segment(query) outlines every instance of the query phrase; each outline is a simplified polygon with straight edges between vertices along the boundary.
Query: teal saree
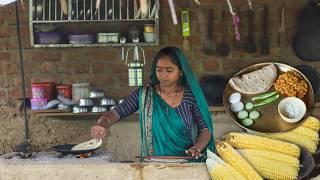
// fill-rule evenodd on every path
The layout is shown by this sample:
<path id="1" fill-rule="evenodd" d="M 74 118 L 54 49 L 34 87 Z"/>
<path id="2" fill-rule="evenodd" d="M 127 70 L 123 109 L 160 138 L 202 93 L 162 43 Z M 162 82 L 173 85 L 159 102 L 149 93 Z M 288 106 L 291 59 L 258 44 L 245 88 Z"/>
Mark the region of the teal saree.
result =
<path id="1" fill-rule="evenodd" d="M 141 138 L 141 157 L 150 156 L 185 156 L 185 150 L 189 148 L 193 145 L 194 139 L 186 132 L 186 128 L 180 116 L 176 113 L 174 108 L 170 107 L 157 93 L 152 86 L 149 86 L 139 89 L 139 110 L 140 116 Z M 211 134 L 211 138 L 207 148 L 214 152 L 213 128 L 211 116 L 208 110 L 208 106 L 197 80 L 193 74 L 185 56 L 179 48 L 172 48 L 179 59 L 183 73 L 184 74 L 188 85 L 192 91 L 207 127 Z M 197 130 L 193 133 L 197 136 L 198 134 Z"/>

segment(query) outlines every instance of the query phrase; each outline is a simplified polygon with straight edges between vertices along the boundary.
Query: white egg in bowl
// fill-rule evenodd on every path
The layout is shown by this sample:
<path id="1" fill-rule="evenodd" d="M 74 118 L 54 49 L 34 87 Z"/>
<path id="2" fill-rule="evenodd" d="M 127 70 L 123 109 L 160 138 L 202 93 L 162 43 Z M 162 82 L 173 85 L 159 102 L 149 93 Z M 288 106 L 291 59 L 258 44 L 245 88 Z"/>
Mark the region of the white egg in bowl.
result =
<path id="1" fill-rule="evenodd" d="M 278 111 L 280 115 L 283 120 L 289 123 L 295 123 L 299 121 L 303 118 L 306 113 L 306 105 L 301 99 L 294 97 L 287 97 L 280 101 L 280 102 L 278 105 Z"/>

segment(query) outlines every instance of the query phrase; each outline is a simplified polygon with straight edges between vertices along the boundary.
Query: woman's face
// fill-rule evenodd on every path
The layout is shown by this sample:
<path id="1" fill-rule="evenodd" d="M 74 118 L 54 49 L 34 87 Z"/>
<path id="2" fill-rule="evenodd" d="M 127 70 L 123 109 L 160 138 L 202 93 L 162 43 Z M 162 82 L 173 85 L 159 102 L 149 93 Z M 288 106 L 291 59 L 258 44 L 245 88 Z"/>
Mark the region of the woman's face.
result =
<path id="1" fill-rule="evenodd" d="M 159 59 L 156 66 L 156 74 L 159 81 L 161 85 L 166 86 L 170 86 L 176 84 L 177 84 L 179 79 L 182 74 L 181 70 L 178 67 L 178 66 L 171 62 L 170 57 L 164 56 Z"/>

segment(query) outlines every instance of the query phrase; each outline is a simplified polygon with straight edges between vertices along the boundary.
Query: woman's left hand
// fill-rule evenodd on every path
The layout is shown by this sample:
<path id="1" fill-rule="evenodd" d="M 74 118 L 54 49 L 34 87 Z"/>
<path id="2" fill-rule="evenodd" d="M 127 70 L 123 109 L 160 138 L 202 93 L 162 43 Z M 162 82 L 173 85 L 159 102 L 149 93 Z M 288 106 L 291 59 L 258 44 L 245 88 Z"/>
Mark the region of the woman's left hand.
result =
<path id="1" fill-rule="evenodd" d="M 194 147 L 192 147 L 186 150 L 185 151 L 186 155 L 194 157 L 195 159 L 199 159 L 197 158 L 202 157 L 201 151 L 200 148 Z"/>

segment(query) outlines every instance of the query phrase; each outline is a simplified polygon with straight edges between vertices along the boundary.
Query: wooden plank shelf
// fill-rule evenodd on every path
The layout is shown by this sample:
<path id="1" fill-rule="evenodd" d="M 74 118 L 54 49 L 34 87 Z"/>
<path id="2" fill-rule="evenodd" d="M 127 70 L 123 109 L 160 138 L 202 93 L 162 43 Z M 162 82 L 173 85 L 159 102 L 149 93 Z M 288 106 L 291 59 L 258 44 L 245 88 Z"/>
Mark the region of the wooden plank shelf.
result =
<path id="1" fill-rule="evenodd" d="M 85 113 L 81 113 L 63 112 L 57 112 L 54 110 L 42 110 L 40 111 L 32 111 L 32 114 L 39 117 L 58 117 L 62 116 L 66 117 L 81 116 L 79 117 L 92 116 L 97 116 L 97 117 L 102 115 L 103 113 L 104 112 L 99 113 L 95 113 L 89 112 Z M 209 109 L 210 112 L 225 112 L 224 107 L 222 106 L 210 106 Z M 316 102 L 314 106 L 314 108 L 320 108 L 320 102 Z"/>

